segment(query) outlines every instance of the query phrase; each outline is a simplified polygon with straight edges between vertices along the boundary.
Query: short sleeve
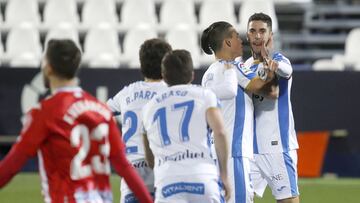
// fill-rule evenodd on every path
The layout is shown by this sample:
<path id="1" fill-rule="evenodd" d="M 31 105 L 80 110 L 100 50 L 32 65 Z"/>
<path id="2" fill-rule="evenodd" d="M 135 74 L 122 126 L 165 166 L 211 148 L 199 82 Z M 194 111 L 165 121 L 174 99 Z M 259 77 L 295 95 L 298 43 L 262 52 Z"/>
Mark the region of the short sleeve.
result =
<path id="1" fill-rule="evenodd" d="M 238 83 L 235 68 L 226 69 L 224 66 L 225 62 L 219 62 L 219 63 L 212 65 L 205 73 L 203 77 L 202 84 L 202 86 L 210 89 L 214 92 L 218 99 L 225 100 L 234 98 L 237 94 Z"/>
<path id="2" fill-rule="evenodd" d="M 203 76 L 201 84 L 204 87 L 211 87 L 212 85 L 213 80 L 214 82 L 214 73 L 208 72 L 207 70 Z"/>
<path id="3" fill-rule="evenodd" d="M 37 108 L 33 109 L 26 114 L 23 119 L 23 126 L 20 135 L 17 140 L 16 145 L 18 146 L 19 150 L 23 150 L 23 152 L 29 156 L 34 156 L 42 142 L 44 141 L 47 135 L 45 114 L 44 112 Z"/>
<path id="4" fill-rule="evenodd" d="M 121 91 L 115 95 L 115 96 L 111 98 L 106 102 L 108 106 L 115 116 L 117 116 L 121 114 L 121 105 L 120 105 L 122 97 L 122 91 Z"/>
<path id="5" fill-rule="evenodd" d="M 206 109 L 214 107 L 214 108 L 219 107 L 218 102 L 218 100 L 215 94 L 211 90 L 205 89 L 204 92 L 204 97 L 205 101 Z"/>

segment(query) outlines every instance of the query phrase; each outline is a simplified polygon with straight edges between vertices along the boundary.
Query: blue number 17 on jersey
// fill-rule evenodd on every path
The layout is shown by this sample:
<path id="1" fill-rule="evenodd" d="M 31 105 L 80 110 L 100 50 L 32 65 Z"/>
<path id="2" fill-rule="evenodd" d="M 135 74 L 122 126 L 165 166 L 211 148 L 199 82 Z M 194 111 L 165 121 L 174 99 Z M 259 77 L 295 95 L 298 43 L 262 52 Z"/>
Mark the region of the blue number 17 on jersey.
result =
<path id="1" fill-rule="evenodd" d="M 190 137 L 189 136 L 189 125 L 192 114 L 194 107 L 194 100 L 183 102 L 172 105 L 171 111 L 183 111 L 182 116 L 182 118 L 179 124 L 180 126 L 180 140 L 184 142 L 189 141 Z M 170 145 L 171 143 L 170 138 L 168 134 L 167 126 L 166 111 L 166 107 L 162 107 L 157 110 L 154 115 L 153 119 L 153 123 L 157 122 L 160 133 L 160 136 L 163 146 Z"/>

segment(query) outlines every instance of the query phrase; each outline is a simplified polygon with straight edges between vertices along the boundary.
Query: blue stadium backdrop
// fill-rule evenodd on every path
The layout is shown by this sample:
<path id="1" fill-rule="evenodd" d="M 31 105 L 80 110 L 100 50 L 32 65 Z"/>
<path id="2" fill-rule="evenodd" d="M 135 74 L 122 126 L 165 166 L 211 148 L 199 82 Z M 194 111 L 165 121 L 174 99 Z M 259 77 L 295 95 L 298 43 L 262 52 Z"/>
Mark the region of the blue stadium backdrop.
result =
<path id="1" fill-rule="evenodd" d="M 331 136 L 324 163 L 323 173 L 335 173 L 341 176 L 355 176 L 360 177 L 360 125 L 359 121 L 360 109 L 360 96 L 358 88 L 360 87 L 360 72 L 328 72 L 296 71 L 293 75 L 292 101 L 296 127 L 297 131 L 303 131 L 326 130 L 332 131 L 337 130 L 345 130 L 345 137 Z M 21 117 L 24 111 L 38 100 L 45 91 L 36 83 L 42 79 L 38 69 L 20 68 L 15 69 L 11 68 L 0 68 L 0 74 L 1 78 L 0 83 L 0 136 L 13 135 L 17 135 L 21 127 Z M 136 80 L 142 79 L 139 70 L 127 69 L 90 69 L 82 68 L 80 74 L 80 82 L 82 87 L 86 90 L 104 100 L 118 92 L 124 86 Z M 194 84 L 199 84 L 205 70 L 196 70 Z M 0 158 L 9 150 L 9 146 L 0 142 Z M 35 161 L 31 161 L 25 169 L 36 170 Z"/>

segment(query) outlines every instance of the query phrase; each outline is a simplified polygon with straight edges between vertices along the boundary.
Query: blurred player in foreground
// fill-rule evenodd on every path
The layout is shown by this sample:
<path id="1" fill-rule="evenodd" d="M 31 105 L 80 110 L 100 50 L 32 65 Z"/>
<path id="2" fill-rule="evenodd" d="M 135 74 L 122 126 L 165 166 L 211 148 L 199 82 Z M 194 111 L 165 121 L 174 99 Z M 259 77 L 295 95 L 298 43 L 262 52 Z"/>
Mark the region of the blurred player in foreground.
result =
<path id="1" fill-rule="evenodd" d="M 221 191 L 221 181 L 225 190 L 225 199 L 227 200 L 230 196 L 230 190 L 227 175 L 227 163 L 228 149 L 225 130 L 221 113 L 217 106 L 217 100 L 215 94 L 209 90 L 190 84 L 193 79 L 193 66 L 191 57 L 189 52 L 184 50 L 176 50 L 165 55 L 162 64 L 162 74 L 165 82 L 170 86 L 166 91 L 155 97 L 144 107 L 143 116 L 144 128 L 146 132 L 144 135 L 146 158 L 150 166 L 154 167 L 156 193 L 155 196 L 155 202 L 161 202 L 192 203 L 196 202 L 219 203 L 224 201 Z M 214 131 L 216 153 L 219 160 L 219 172 L 212 156 L 210 148 L 210 130 Z"/>
<path id="2" fill-rule="evenodd" d="M 79 202 L 96 203 L 112 203 L 112 194 L 109 179 L 111 174 L 110 161 L 116 172 L 124 178 L 141 202 L 153 202 L 142 181 L 125 157 L 124 146 L 120 138 L 120 134 L 111 112 L 106 105 L 101 103 L 77 86 L 75 78 L 81 59 L 81 52 L 72 40 L 50 40 L 46 51 L 42 69 L 46 86 L 50 88 L 52 95 L 41 102 L 39 106 L 31 110 L 26 116 L 22 131 L 20 136 L 7 155 L 0 163 L 0 187 L 4 186 L 21 168 L 29 158 L 38 155 L 42 189 L 45 202 L 60 203 L 68 202 L 73 203 Z"/>

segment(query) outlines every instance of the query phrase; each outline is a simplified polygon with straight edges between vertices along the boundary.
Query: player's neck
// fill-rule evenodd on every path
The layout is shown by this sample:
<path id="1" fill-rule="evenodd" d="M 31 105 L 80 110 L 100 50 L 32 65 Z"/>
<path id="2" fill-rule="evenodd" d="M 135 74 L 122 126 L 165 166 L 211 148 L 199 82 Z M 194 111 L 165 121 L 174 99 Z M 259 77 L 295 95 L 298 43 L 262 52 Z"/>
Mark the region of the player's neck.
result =
<path id="1" fill-rule="evenodd" d="M 220 60 L 231 61 L 235 60 L 236 57 L 231 55 L 231 54 L 224 52 L 217 52 L 215 56 L 217 60 Z"/>
<path id="2" fill-rule="evenodd" d="M 64 79 L 52 78 L 54 79 L 50 80 L 50 89 L 52 94 L 56 92 L 57 89 L 67 87 L 76 87 L 78 85 L 76 79 L 72 79 L 68 80 Z"/>
<path id="3" fill-rule="evenodd" d="M 147 82 L 159 82 L 163 79 L 154 79 L 146 78 L 145 76 L 144 81 Z"/>

